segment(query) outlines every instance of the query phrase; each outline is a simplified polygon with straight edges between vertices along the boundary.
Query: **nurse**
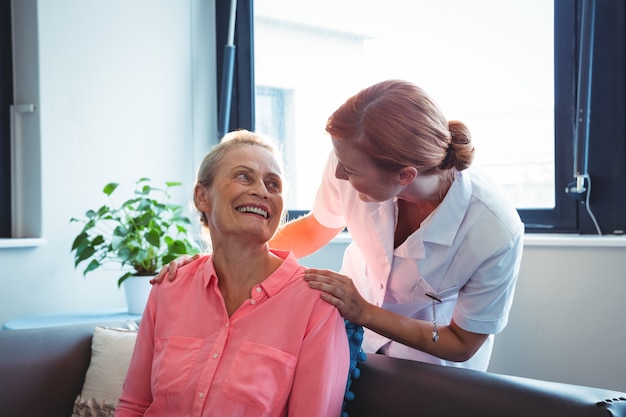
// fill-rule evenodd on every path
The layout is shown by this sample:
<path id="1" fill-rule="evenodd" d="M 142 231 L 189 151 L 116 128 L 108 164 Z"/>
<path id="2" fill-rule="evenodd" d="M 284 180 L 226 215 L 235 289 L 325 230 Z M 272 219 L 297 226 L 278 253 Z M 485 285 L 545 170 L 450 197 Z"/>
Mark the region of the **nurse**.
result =
<path id="1" fill-rule="evenodd" d="M 387 80 L 366 88 L 350 98 L 329 117 L 326 128 L 333 144 L 311 212 L 283 226 L 270 242 L 271 248 L 292 250 L 298 259 L 317 251 L 346 227 L 353 240 L 345 252 L 341 272 L 308 268 L 304 278 L 312 288 L 321 290 L 321 297 L 339 310 L 343 317 L 365 328 L 364 350 L 412 360 L 483 370 L 488 367 L 494 336 L 506 326 L 521 261 L 524 227 L 515 208 L 495 183 L 478 170 L 470 168 L 474 155 L 470 132 L 461 121 L 448 121 L 430 97 L 414 84 L 400 80 Z M 164 268 L 158 279 L 167 274 Z M 175 263 L 168 269 L 175 271 Z"/>

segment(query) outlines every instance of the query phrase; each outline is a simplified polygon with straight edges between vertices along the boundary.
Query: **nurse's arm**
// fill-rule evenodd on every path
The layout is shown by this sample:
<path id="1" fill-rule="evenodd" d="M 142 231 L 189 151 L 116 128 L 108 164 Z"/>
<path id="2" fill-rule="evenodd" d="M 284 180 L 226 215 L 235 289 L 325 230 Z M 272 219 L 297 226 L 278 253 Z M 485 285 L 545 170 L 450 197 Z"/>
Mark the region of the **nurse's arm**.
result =
<path id="1" fill-rule="evenodd" d="M 289 222 L 280 228 L 269 242 L 270 248 L 282 250 L 291 250 L 298 259 L 309 255 L 320 249 L 333 239 L 337 234 L 343 230 L 343 227 L 337 228 L 328 228 L 320 224 L 315 218 L 311 212 L 305 215 Z"/>
<path id="2" fill-rule="evenodd" d="M 483 344 L 489 335 L 470 332 L 462 329 L 453 321 L 447 326 L 437 325 L 439 340 L 435 343 L 432 336 L 433 328 L 433 322 L 415 319 L 403 316 L 370 304 L 369 303 L 362 315 L 361 325 L 388 338 L 437 357 L 449 361 L 462 362 L 470 359 Z"/>

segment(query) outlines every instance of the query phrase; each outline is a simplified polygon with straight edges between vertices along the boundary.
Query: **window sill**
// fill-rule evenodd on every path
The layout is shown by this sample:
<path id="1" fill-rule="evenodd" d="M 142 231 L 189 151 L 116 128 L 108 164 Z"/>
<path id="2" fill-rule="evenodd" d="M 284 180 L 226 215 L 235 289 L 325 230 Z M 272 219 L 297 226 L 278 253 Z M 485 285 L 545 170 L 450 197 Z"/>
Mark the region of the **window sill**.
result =
<path id="1" fill-rule="evenodd" d="M 20 248 L 39 247 L 45 245 L 47 241 L 45 238 L 0 238 L 0 249 L 7 248 Z"/>
<path id="2" fill-rule="evenodd" d="M 529 247 L 621 247 L 626 248 L 626 236 L 622 235 L 589 235 L 567 234 L 541 234 L 527 233 L 524 237 L 524 246 Z"/>
<path id="3" fill-rule="evenodd" d="M 626 235 L 588 235 L 570 234 L 526 233 L 524 237 L 524 247 L 607 247 L 626 248 Z M 332 243 L 350 243 L 352 240 L 348 232 L 342 232 L 332 240 Z"/>

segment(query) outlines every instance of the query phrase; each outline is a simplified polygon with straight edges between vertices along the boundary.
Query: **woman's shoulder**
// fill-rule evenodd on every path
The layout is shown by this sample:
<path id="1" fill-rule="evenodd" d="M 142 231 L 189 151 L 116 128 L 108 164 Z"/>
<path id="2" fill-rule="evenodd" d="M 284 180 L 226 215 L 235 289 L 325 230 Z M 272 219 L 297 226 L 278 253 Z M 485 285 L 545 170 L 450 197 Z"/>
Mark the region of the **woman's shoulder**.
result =
<path id="1" fill-rule="evenodd" d="M 190 274 L 192 275 L 196 273 L 196 271 L 200 270 L 204 267 L 211 262 L 212 256 L 210 253 L 204 253 L 198 255 L 196 259 L 178 268 L 177 273 L 189 275 Z"/>
<path id="2" fill-rule="evenodd" d="M 479 206 L 480 210 L 484 210 L 484 216 L 493 217 L 494 222 L 499 223 L 505 228 L 513 230 L 517 230 L 522 222 L 515 206 L 501 185 L 494 181 L 491 177 L 481 170 L 477 168 L 470 168 L 462 173 L 466 176 L 471 188 L 471 195 L 473 204 Z"/>
<path id="3" fill-rule="evenodd" d="M 157 287 L 181 287 L 190 284 L 198 279 L 202 279 L 203 273 L 206 267 L 212 268 L 211 260 L 212 258 L 210 254 L 200 254 L 197 258 L 186 264 L 178 267 L 176 271 L 176 276 L 174 280 L 170 280 L 166 277 Z"/>
<path id="4" fill-rule="evenodd" d="M 282 267 L 283 269 L 281 288 L 278 292 L 283 292 L 288 293 L 290 298 L 294 299 L 298 299 L 302 302 L 306 300 L 314 300 L 316 297 L 319 298 L 319 291 L 311 289 L 307 281 L 304 280 L 304 275 L 307 267 L 300 264 L 292 254 L 290 257 L 286 259 Z"/>

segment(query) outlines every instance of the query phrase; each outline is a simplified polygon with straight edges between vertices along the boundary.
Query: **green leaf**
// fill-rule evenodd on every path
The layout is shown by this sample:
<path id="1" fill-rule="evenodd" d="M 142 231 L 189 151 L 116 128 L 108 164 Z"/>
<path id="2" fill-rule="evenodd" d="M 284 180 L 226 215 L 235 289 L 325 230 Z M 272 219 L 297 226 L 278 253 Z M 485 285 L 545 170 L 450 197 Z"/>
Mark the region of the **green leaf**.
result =
<path id="1" fill-rule="evenodd" d="M 172 252 L 176 254 L 185 254 L 186 252 L 187 247 L 186 247 L 185 243 L 180 240 L 175 240 L 171 245 L 169 248 L 171 253 Z"/>
<path id="2" fill-rule="evenodd" d="M 71 250 L 75 250 L 79 247 L 83 246 L 89 241 L 89 237 L 87 233 L 83 232 L 82 232 L 74 239 Z"/>
<path id="3" fill-rule="evenodd" d="M 83 276 L 84 276 L 89 272 L 94 270 L 101 266 L 100 262 L 94 259 L 89 263 L 87 267 L 83 272 Z"/>
<path id="4" fill-rule="evenodd" d="M 113 183 L 113 182 L 106 185 L 103 190 L 103 193 L 110 196 L 115 190 L 119 185 L 118 183 Z"/>
<path id="5" fill-rule="evenodd" d="M 140 249 L 136 250 L 133 257 L 134 257 L 136 263 L 143 263 L 148 259 L 150 259 L 150 252 L 147 250 L 142 248 L 138 248 Z"/>
<path id="6" fill-rule="evenodd" d="M 123 225 L 116 226 L 113 232 L 113 236 L 116 236 L 123 237 L 127 236 L 129 232 L 128 228 Z"/>
<path id="7" fill-rule="evenodd" d="M 145 236 L 145 239 L 153 246 L 158 248 L 161 244 L 160 240 L 160 236 L 158 232 L 154 230 L 150 230 Z"/>
<path id="8" fill-rule="evenodd" d="M 153 200 L 148 199 L 146 198 L 142 198 L 139 202 L 139 204 L 137 210 L 142 211 L 148 211 L 151 209 Z M 157 205 L 156 202 L 155 205 Z"/>
<path id="9" fill-rule="evenodd" d="M 173 219 L 173 221 L 177 223 L 181 223 L 189 225 L 191 225 L 191 222 L 189 218 L 184 216 L 178 216 Z M 187 231 L 185 230 L 183 229 L 183 231 Z"/>
<path id="10" fill-rule="evenodd" d="M 175 260 L 178 256 L 173 254 L 169 254 L 162 257 L 162 264 L 165 265 L 172 261 L 173 260 Z"/>
<path id="11" fill-rule="evenodd" d="M 95 248 L 92 246 L 87 246 L 83 247 L 79 247 L 76 252 L 75 259 L 75 266 L 88 259 L 93 256 L 96 252 Z"/>
<path id="12" fill-rule="evenodd" d="M 111 212 L 111 210 L 108 206 L 104 205 L 100 207 L 97 212 L 97 217 L 101 217 L 105 215 L 106 214 Z"/>
<path id="13" fill-rule="evenodd" d="M 126 237 L 113 235 L 111 238 L 111 242 L 110 246 L 113 251 L 117 251 L 123 246 L 127 244 L 127 242 Z"/>
<path id="14" fill-rule="evenodd" d="M 96 225 L 97 224 L 95 219 L 91 219 L 86 222 L 83 227 L 82 232 L 87 232 L 91 229 L 95 227 Z"/>
<path id="15" fill-rule="evenodd" d="M 118 250 L 118 251 L 116 255 L 120 259 L 121 263 L 127 263 L 131 257 L 131 251 L 129 247 L 123 247 Z"/>
<path id="16" fill-rule="evenodd" d="M 119 278 L 117 284 L 118 284 L 118 288 L 120 288 L 123 282 L 128 278 L 133 275 L 131 272 L 127 272 Z"/>
<path id="17" fill-rule="evenodd" d="M 122 204 L 121 207 L 130 210 L 134 210 L 134 206 L 137 202 L 141 200 L 141 197 L 134 197 L 136 198 L 129 199 Z"/>

